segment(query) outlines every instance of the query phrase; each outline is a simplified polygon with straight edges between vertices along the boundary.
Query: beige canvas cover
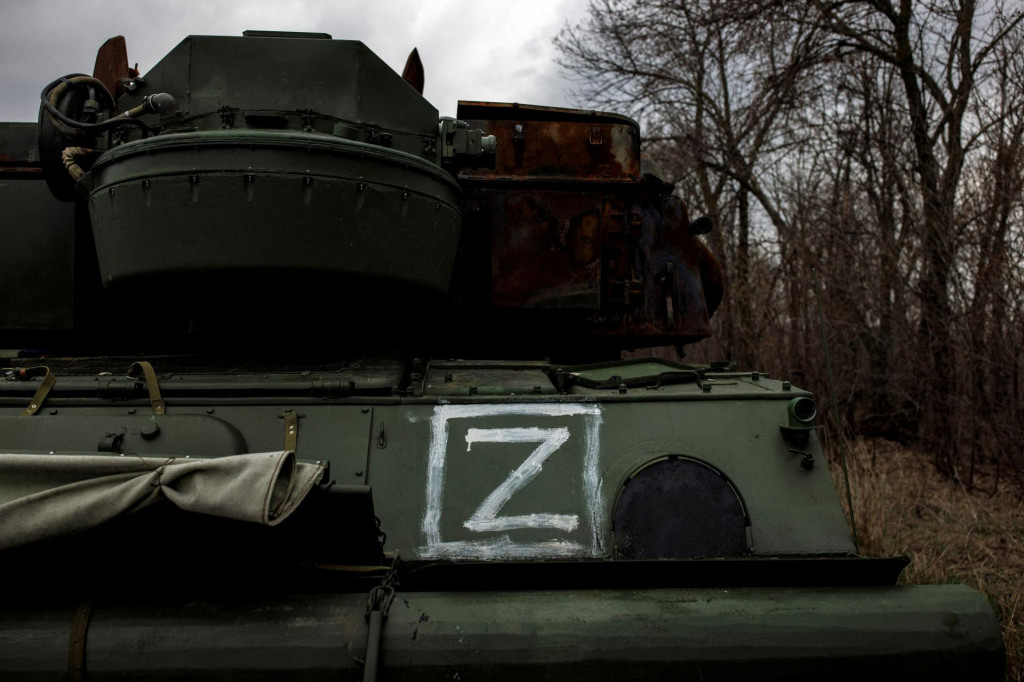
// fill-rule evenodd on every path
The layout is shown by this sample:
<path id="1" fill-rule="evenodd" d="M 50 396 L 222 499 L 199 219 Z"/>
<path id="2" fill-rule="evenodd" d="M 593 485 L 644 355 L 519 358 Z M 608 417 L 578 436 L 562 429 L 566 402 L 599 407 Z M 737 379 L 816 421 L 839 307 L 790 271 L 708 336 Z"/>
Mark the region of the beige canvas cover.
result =
<path id="1" fill-rule="evenodd" d="M 297 462 L 292 450 L 204 459 L 177 457 L 147 457 L 126 455 L 0 454 L 0 550 L 83 531 L 160 501 L 169 501 L 183 510 L 274 526 L 289 516 L 323 475 L 323 465 Z"/>

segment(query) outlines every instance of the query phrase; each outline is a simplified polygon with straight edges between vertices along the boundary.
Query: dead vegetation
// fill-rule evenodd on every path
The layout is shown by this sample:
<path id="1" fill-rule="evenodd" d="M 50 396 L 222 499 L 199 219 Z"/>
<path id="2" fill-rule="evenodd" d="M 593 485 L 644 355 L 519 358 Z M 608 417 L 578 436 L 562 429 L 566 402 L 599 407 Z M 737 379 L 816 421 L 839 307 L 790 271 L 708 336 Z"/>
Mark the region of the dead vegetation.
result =
<path id="1" fill-rule="evenodd" d="M 855 442 L 848 457 L 861 553 L 872 556 L 907 555 L 912 561 L 900 580 L 907 583 L 964 583 L 986 593 L 1000 620 L 1007 653 L 1007 680 L 1024 680 L 1024 491 L 1012 485 L 986 486 L 988 471 L 976 471 L 974 488 L 969 488 L 959 479 L 950 479 L 934 470 L 927 457 L 887 441 L 873 440 Z M 832 468 L 839 490 L 843 490 L 842 471 L 837 461 Z"/>
<path id="2" fill-rule="evenodd" d="M 564 29 L 556 40 L 566 72 L 579 79 L 578 104 L 631 115 L 643 124 L 645 157 L 657 162 L 693 216 L 708 216 L 715 228 L 703 238 L 725 270 L 726 296 L 714 317 L 715 339 L 687 349 L 689 361 L 737 360 L 739 368 L 769 372 L 824 397 L 827 381 L 820 327 L 826 327 L 838 392 L 821 405 L 861 437 L 890 439 L 918 447 L 937 468 L 974 486 L 974 468 L 996 461 L 1006 479 L 1024 466 L 1024 282 L 1024 4 L 1019 0 L 864 2 L 787 2 L 736 0 L 591 0 L 585 19 Z"/>

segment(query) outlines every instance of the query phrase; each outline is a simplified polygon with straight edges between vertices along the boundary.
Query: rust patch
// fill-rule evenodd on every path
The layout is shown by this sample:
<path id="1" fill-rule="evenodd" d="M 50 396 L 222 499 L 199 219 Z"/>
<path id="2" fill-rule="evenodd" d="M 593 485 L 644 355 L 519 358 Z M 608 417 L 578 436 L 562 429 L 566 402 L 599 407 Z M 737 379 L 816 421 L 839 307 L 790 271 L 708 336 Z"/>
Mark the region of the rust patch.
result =
<path id="1" fill-rule="evenodd" d="M 459 108 L 458 118 L 497 137 L 498 151 L 494 169 L 472 169 L 459 176 L 468 179 L 561 180 L 618 182 L 634 182 L 640 179 L 639 129 L 636 123 L 626 117 L 575 110 L 496 104 L 461 102 Z"/>
<path id="2" fill-rule="evenodd" d="M 402 74 L 402 78 L 419 93 L 423 93 L 425 77 L 424 68 L 418 53 L 418 50 L 414 47 L 408 57 Z"/>
<path id="3" fill-rule="evenodd" d="M 480 222 L 466 227 L 490 235 L 491 265 L 491 305 L 504 309 L 555 309 L 579 315 L 578 322 L 590 335 L 631 337 L 641 345 L 710 336 L 709 319 L 722 297 L 722 269 L 708 249 L 690 233 L 686 209 L 678 199 L 651 194 L 643 182 L 614 191 L 606 185 L 568 189 L 535 188 L 504 182 L 467 189 L 467 197 L 480 208 L 474 214 Z"/>
<path id="4" fill-rule="evenodd" d="M 490 281 L 477 281 L 481 290 L 489 285 L 490 299 L 480 303 L 507 311 L 529 309 L 562 328 L 586 335 L 622 338 L 635 346 L 688 342 L 711 335 L 709 319 L 722 297 L 723 270 L 708 250 L 693 236 L 685 204 L 666 193 L 667 185 L 654 179 L 642 179 L 638 124 L 625 117 L 593 112 L 504 104 L 460 102 L 458 117 L 498 138 L 497 162 L 494 170 L 472 169 L 459 174 L 467 210 L 464 232 L 482 236 L 490 250 Z"/>
<path id="5" fill-rule="evenodd" d="M 43 178 L 43 168 L 36 166 L 7 166 L 0 163 L 0 178 L 30 178 Z"/>
<path id="6" fill-rule="evenodd" d="M 495 190 L 488 193 L 491 217 L 492 303 L 500 307 L 536 307 L 599 310 L 601 303 L 602 239 L 615 198 L 607 202 L 599 192 L 565 192 L 523 189 L 506 191 Z"/>
<path id="7" fill-rule="evenodd" d="M 137 76 L 139 71 L 129 66 L 125 39 L 122 35 L 107 39 L 98 51 L 93 71 L 93 77 L 102 82 L 115 99 L 125 93 L 120 81 Z"/>

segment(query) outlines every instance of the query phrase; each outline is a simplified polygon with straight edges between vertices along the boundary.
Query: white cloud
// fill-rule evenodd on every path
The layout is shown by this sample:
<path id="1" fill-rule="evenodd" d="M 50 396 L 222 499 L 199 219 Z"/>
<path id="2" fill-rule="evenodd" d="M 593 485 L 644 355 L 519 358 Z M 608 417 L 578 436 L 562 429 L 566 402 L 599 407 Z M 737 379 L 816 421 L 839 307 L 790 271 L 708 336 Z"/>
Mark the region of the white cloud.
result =
<path id="1" fill-rule="evenodd" d="M 70 72 L 91 72 L 97 48 L 111 35 L 125 35 L 131 62 L 138 62 L 143 74 L 187 34 L 239 35 L 245 29 L 327 32 L 336 38 L 362 40 L 396 71 L 400 71 L 411 48 L 418 47 L 426 70 L 425 96 L 444 114 L 454 115 L 457 99 L 511 101 L 568 107 L 565 91 L 569 84 L 559 76 L 552 39 L 567 21 L 579 21 L 586 9 L 586 0 L 520 0 L 514 3 L 471 1 L 448 2 L 408 0 L 309 2 L 273 0 L 182 2 L 134 0 L 126 6 L 93 0 L 0 0 L 0 85 L 0 121 L 36 120 L 39 90 L 50 80 Z"/>

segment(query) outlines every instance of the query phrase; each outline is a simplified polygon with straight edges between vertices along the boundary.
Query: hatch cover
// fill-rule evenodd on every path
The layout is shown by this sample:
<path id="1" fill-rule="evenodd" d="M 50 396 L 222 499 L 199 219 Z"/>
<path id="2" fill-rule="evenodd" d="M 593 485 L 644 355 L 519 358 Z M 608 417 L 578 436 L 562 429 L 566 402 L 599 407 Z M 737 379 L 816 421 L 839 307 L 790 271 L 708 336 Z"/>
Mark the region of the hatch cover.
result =
<path id="1" fill-rule="evenodd" d="M 719 471 L 697 460 L 680 456 L 672 456 L 648 463 L 625 482 L 619 494 L 614 513 L 614 527 L 617 555 L 623 558 L 640 559 L 714 557 L 735 557 L 747 554 L 749 549 L 746 530 L 747 520 L 743 505 L 733 486 Z"/>

